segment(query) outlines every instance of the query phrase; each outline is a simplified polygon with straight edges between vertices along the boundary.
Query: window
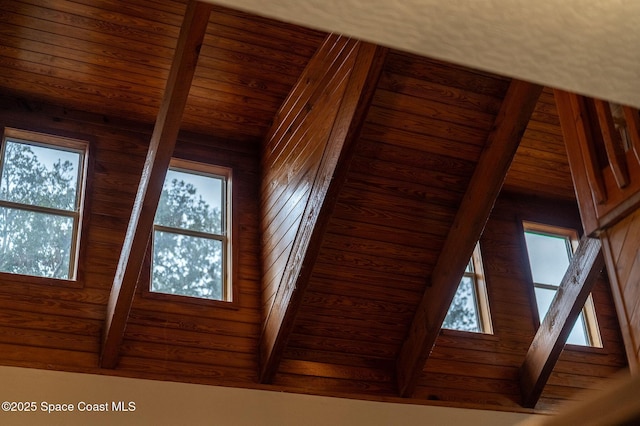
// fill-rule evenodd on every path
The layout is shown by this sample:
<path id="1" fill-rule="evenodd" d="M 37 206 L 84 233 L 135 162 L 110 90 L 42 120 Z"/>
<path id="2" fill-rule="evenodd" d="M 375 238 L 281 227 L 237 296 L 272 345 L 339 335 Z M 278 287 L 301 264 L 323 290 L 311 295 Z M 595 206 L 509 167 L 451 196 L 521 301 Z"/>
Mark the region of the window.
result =
<path id="1" fill-rule="evenodd" d="M 174 159 L 167 173 L 154 223 L 151 292 L 181 295 L 205 299 L 229 301 L 231 297 L 229 273 L 230 256 L 228 247 L 230 238 L 230 214 L 229 197 L 231 173 L 229 169 Z"/>
<path id="2" fill-rule="evenodd" d="M 69 280 L 76 279 L 79 234 L 80 230 L 87 144 L 83 141 L 6 128 L 3 135 L 0 157 L 0 272 Z"/>
<path id="3" fill-rule="evenodd" d="M 578 242 L 577 234 L 574 230 L 532 223 L 524 222 L 524 232 L 531 273 L 533 280 L 537 307 L 540 318 L 544 318 L 547 313 L 570 263 L 573 254 L 577 248 Z M 580 345 L 601 347 L 601 342 L 591 295 L 587 301 L 568 338 L 567 343 Z"/>
<path id="4" fill-rule="evenodd" d="M 453 300 L 443 324 L 443 328 L 474 332 L 491 334 L 493 332 L 490 318 L 487 293 L 482 266 L 479 243 L 477 244 L 465 271 Z"/>

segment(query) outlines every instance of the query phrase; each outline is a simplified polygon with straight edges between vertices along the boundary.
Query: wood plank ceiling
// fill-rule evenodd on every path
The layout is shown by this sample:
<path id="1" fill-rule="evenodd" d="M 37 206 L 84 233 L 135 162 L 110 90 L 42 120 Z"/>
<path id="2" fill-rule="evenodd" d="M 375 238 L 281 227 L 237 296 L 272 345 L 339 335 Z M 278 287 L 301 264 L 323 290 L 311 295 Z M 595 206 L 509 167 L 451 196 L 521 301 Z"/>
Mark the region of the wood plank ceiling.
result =
<path id="1" fill-rule="evenodd" d="M 316 256 L 284 342 L 279 350 L 272 383 L 280 388 L 319 393 L 388 396 L 397 396 L 396 361 L 481 155 L 492 133 L 511 79 L 393 50 L 387 53 L 367 111 L 356 108 L 356 116 L 363 113 L 361 131 L 353 143 L 353 149 L 324 232 L 319 236 Z M 132 123 L 150 130 L 159 110 L 185 8 L 184 1 L 154 0 L 4 0 L 0 13 L 0 89 L 3 94 L 101 115 L 107 125 L 126 127 Z M 224 141 L 256 154 L 270 147 L 268 135 L 278 111 L 327 35 L 321 32 L 214 6 L 183 115 L 182 132 L 209 137 L 212 150 Z M 510 192 L 575 204 L 575 198 L 552 90 L 545 89 L 537 102 L 503 187 Z M 183 360 L 194 363 L 195 373 L 168 372 L 170 379 L 197 381 L 197 368 L 210 362 L 203 350 L 217 346 L 210 341 L 200 346 L 188 339 L 205 329 L 214 340 L 223 314 L 205 313 L 204 308 L 172 307 L 138 299 L 134 302 L 133 321 L 124 335 L 129 355 L 134 347 L 143 355 L 157 340 L 145 346 L 145 327 L 159 317 L 182 328 L 181 314 L 191 315 L 189 330 L 175 331 L 176 342 L 158 337 L 182 365 Z M 245 327 L 219 333 L 241 342 L 241 360 L 233 359 L 233 351 L 220 345 L 229 359 L 215 358 L 214 363 L 242 364 L 256 369 L 220 383 L 249 386 L 257 380 L 258 354 L 247 361 L 248 352 L 258 352 L 259 324 L 265 322 L 278 284 L 263 283 L 263 287 L 247 291 L 255 298 L 262 291 L 262 313 L 251 298 L 251 312 L 237 323 L 250 323 L 252 331 L 241 337 Z M 262 253 L 262 261 L 274 259 L 292 248 L 273 241 L 262 245 L 279 252 L 272 256 Z M 255 223 L 243 222 L 243 229 L 258 234 L 261 213 L 247 214 Z M 119 367 L 136 371 L 145 369 L 131 356 Z M 153 378 L 162 378 L 162 349 L 158 353 Z M 257 283 L 260 272 L 257 266 L 247 273 Z M 242 306 L 228 318 L 245 316 Z M 258 209 L 258 199 L 242 204 Z M 205 325 L 197 325 L 197 316 L 202 314 Z M 264 274 L 273 265 L 262 265 Z"/>

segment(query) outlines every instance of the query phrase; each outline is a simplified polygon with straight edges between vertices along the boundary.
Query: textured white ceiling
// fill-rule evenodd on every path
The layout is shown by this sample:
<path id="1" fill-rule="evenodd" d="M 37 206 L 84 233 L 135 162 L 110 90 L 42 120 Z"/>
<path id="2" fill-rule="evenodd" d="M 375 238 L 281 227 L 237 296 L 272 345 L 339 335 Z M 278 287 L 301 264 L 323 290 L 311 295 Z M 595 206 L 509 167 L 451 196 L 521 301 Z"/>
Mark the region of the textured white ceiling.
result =
<path id="1" fill-rule="evenodd" d="M 364 40 L 517 78 L 640 107 L 640 0 L 206 0 L 313 28 L 341 33 Z"/>

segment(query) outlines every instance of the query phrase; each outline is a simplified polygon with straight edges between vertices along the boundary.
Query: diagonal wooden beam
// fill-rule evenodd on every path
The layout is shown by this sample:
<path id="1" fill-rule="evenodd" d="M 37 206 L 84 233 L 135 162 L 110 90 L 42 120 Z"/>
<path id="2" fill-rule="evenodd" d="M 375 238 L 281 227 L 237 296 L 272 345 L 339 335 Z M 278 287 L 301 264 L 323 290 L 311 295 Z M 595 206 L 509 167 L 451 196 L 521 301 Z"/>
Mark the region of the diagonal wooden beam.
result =
<path id="1" fill-rule="evenodd" d="M 353 67 L 349 75 L 346 88 L 339 105 L 330 107 L 338 109 L 336 117 L 331 126 L 326 146 L 305 207 L 282 278 L 264 325 L 260 345 L 260 381 L 264 383 L 272 381 L 278 367 L 284 347 L 292 330 L 294 321 L 313 268 L 327 224 L 341 188 L 345 180 L 348 167 L 378 81 L 386 55 L 387 49 L 367 43 L 359 42 Z"/>
<path id="2" fill-rule="evenodd" d="M 593 286 L 604 265 L 600 239 L 584 236 L 581 241 L 547 313 L 540 326 L 528 351 L 524 362 L 520 370 L 520 382 L 523 405 L 529 408 L 535 407 L 545 385 L 561 353 L 574 324 L 586 302 Z"/>
<path id="3" fill-rule="evenodd" d="M 465 269 L 500 191 L 511 162 L 534 109 L 543 87 L 534 84 L 513 80 L 508 90 L 482 153 L 431 276 L 431 284 L 426 290 L 414 317 L 408 336 L 403 344 L 396 363 L 396 371 L 400 395 L 406 397 L 411 396 L 438 335 Z"/>
<path id="4" fill-rule="evenodd" d="M 118 265 L 107 308 L 107 312 L 103 334 L 103 341 L 99 365 L 104 368 L 114 368 L 118 360 L 118 354 L 142 265 L 151 233 L 155 214 L 166 174 L 181 124 L 184 109 L 191 85 L 212 7 L 210 4 L 192 1 L 188 3 L 163 98 L 153 132 Z"/>

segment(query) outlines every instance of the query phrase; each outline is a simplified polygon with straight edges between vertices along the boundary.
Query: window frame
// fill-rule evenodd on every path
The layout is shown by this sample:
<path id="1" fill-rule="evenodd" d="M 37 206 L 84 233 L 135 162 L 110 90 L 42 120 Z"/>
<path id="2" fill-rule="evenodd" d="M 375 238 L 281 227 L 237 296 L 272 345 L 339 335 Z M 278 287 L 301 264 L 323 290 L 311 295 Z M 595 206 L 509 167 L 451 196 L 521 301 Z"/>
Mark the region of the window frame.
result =
<path id="1" fill-rule="evenodd" d="M 571 228 L 524 220 L 522 222 L 522 235 L 530 279 L 532 284 L 532 291 L 534 310 L 538 319 L 538 325 L 542 324 L 543 317 L 540 316 L 535 289 L 539 288 L 558 291 L 560 284 L 556 285 L 543 283 L 538 283 L 534 280 L 530 257 L 525 235 L 527 233 L 532 233 L 552 237 L 564 238 L 568 240 L 568 257 L 570 262 L 578 247 L 579 243 L 579 235 L 577 231 Z M 594 306 L 592 294 L 590 293 L 581 311 L 582 315 L 582 325 L 587 342 L 586 345 L 571 343 L 565 343 L 576 347 L 597 348 L 603 348 L 601 335 Z"/>
<path id="2" fill-rule="evenodd" d="M 10 277 L 8 281 L 18 281 L 63 283 L 76 287 L 81 277 L 80 258 L 83 236 L 82 230 L 84 226 L 85 216 L 86 193 L 88 185 L 89 153 L 90 144 L 88 140 L 8 127 L 2 129 L 0 144 L 0 180 L 4 168 L 6 147 L 8 141 L 57 150 L 78 153 L 80 157 L 78 163 L 75 206 L 75 210 L 67 210 L 8 201 L 0 199 L 0 206 L 25 211 L 72 218 L 73 222 L 71 247 L 69 254 L 69 265 L 68 278 L 61 278 L 15 273 L 0 270 L 0 274 Z"/>
<path id="3" fill-rule="evenodd" d="M 144 295 L 149 297 L 161 299 L 167 298 L 201 304 L 219 304 L 223 306 L 234 306 L 237 298 L 237 293 L 233 284 L 234 278 L 233 255 L 232 243 L 234 231 L 233 208 L 234 193 L 232 189 L 232 168 L 224 166 L 193 161 L 173 157 L 170 162 L 168 170 L 222 179 L 223 212 L 221 212 L 223 224 L 222 234 L 218 234 L 194 231 L 160 225 L 156 224 L 154 219 L 151 238 L 147 253 L 148 259 L 148 284 L 145 288 Z M 166 293 L 152 290 L 153 280 L 154 237 L 156 230 L 164 232 L 217 240 L 222 242 L 222 299 L 214 299 L 180 294 Z"/>
<path id="4" fill-rule="evenodd" d="M 472 280 L 473 286 L 476 316 L 480 330 L 477 331 L 443 327 L 443 329 L 458 332 L 472 333 L 480 335 L 493 335 L 494 333 L 491 317 L 486 281 L 483 265 L 480 245 L 479 241 L 475 246 L 471 257 L 468 264 L 471 265 L 471 271 L 465 270 L 458 286 L 459 288 L 462 279 L 466 277 Z"/>

